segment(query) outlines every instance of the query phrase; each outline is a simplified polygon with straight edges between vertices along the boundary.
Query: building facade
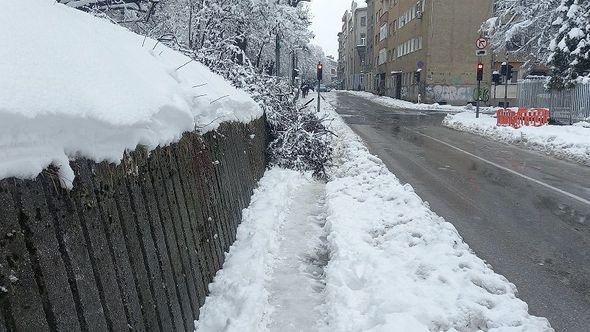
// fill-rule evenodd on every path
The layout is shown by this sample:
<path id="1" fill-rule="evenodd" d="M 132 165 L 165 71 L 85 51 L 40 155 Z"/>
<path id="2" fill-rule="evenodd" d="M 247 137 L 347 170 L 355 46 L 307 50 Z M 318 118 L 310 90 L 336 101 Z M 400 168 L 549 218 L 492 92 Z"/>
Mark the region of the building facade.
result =
<path id="1" fill-rule="evenodd" d="M 358 7 L 357 3 L 353 0 L 350 11 L 346 11 L 342 18 L 342 29 L 339 35 L 339 45 L 338 74 L 342 89 L 353 90 L 366 90 L 368 66 L 367 60 L 367 34 L 368 32 L 367 7 Z"/>
<path id="2" fill-rule="evenodd" d="M 372 16 L 367 19 L 369 27 L 365 30 L 372 35 L 365 40 L 373 45 L 366 46 L 364 54 L 372 58 L 364 62 L 371 68 L 344 67 L 348 77 L 358 72 L 371 80 L 370 84 L 365 83 L 362 87 L 368 87 L 371 92 L 411 101 L 435 102 L 462 105 L 474 101 L 477 97 L 476 67 L 479 60 L 486 64 L 485 80 L 482 84 L 481 96 L 488 99 L 492 96 L 491 73 L 498 64 L 488 55 L 481 57 L 476 56 L 476 41 L 480 36 L 480 25 L 491 16 L 494 0 L 365 0 L 367 4 L 366 15 Z M 349 48 L 345 49 L 347 62 L 354 60 Z M 358 26 L 353 24 L 353 28 L 346 26 L 347 30 L 358 38 L 358 34 L 353 32 Z M 350 90 L 351 84 L 344 87 Z"/>

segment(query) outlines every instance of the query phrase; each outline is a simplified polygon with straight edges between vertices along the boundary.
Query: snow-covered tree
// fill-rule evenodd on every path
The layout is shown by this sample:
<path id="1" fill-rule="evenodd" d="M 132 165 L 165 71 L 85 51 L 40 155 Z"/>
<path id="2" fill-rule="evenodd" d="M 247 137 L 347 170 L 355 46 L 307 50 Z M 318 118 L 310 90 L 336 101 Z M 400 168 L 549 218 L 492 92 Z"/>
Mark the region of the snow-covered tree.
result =
<path id="1" fill-rule="evenodd" d="M 496 0 L 494 7 L 494 16 L 482 24 L 482 32 L 489 37 L 493 51 L 498 52 L 507 52 L 512 55 L 527 60 L 528 64 L 539 63 L 544 63 L 550 53 L 547 47 L 554 36 L 555 28 L 552 24 L 555 16 L 555 10 L 559 5 L 561 0 Z"/>
<path id="2" fill-rule="evenodd" d="M 128 23 L 147 21 L 154 11 L 160 0 L 56 0 L 59 2 L 74 8 L 92 13 L 98 16 L 107 16 L 117 23 L 123 24 Z"/>
<path id="3" fill-rule="evenodd" d="M 563 0 L 557 10 L 558 16 L 552 24 L 558 28 L 558 33 L 552 40 L 549 47 L 550 53 L 548 60 L 552 73 L 548 86 L 554 89 L 572 88 L 581 78 L 590 76 L 590 2 L 583 0 Z"/>
<path id="4" fill-rule="evenodd" d="M 329 132 L 315 112 L 298 108 L 294 101 L 293 89 L 288 83 L 291 52 L 311 49 L 309 45 L 311 38 L 309 14 L 306 7 L 297 5 L 307 0 L 105 0 L 79 0 L 86 2 L 86 6 L 74 6 L 78 0 L 61 0 L 71 6 L 107 17 L 112 21 L 123 24 L 130 29 L 166 44 L 205 64 L 213 71 L 224 77 L 236 86 L 249 92 L 265 111 L 274 139 L 270 146 L 271 157 L 275 164 L 300 170 L 312 170 L 317 177 L 326 177 L 325 171 L 331 152 L 328 136 Z M 152 4 L 143 15 L 136 15 L 136 19 L 121 19 L 121 15 L 130 17 L 127 8 L 132 3 Z M 278 45 L 283 77 L 270 76 L 274 72 Z M 125 10 L 112 6 L 116 2 L 125 5 Z"/>

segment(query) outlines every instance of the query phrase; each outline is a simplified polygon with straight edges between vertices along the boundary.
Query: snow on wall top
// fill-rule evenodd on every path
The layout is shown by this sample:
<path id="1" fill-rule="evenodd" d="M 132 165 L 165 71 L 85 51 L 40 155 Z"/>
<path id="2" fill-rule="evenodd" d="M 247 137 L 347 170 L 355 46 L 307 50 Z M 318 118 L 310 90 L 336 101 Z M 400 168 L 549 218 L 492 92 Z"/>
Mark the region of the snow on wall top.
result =
<path id="1" fill-rule="evenodd" d="M 96 161 L 120 162 L 126 150 L 132 150 L 140 143 L 151 149 L 179 140 L 183 133 L 197 128 L 202 131 L 214 130 L 224 121 L 248 122 L 261 116 L 262 111 L 246 92 L 238 90 L 200 64 L 182 54 L 111 23 L 49 0 L 21 0 L 6 2 L 0 12 L 0 179 L 9 177 L 34 178 L 50 164 L 60 167 L 61 177 L 65 185 L 71 187 L 74 177 L 68 162 L 71 158 L 86 157 Z"/>

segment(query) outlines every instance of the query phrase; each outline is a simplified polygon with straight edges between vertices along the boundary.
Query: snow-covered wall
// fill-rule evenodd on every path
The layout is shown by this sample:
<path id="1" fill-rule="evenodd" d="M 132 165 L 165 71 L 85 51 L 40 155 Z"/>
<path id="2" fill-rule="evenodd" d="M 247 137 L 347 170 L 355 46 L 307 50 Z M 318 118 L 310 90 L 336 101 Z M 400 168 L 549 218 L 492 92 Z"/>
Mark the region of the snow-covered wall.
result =
<path id="1" fill-rule="evenodd" d="M 186 133 L 178 143 L 149 152 L 144 147 L 127 154 L 119 165 L 82 159 L 69 162 L 75 176 L 72 191 L 60 187 L 59 174 L 54 167 L 46 168 L 34 180 L 6 179 L 0 181 L 0 331 L 75 331 L 84 330 L 107 331 L 190 331 L 208 292 L 207 287 L 224 261 L 224 254 L 234 241 L 242 210 L 247 207 L 255 185 L 262 176 L 266 166 L 267 129 L 264 118 L 246 124 L 237 122 L 221 124 L 217 131 L 201 135 Z"/>
<path id="2" fill-rule="evenodd" d="M 68 167 L 68 160 L 83 157 L 96 161 L 121 162 L 125 151 L 135 149 L 139 144 L 151 149 L 178 141 L 183 133 L 190 131 L 205 132 L 216 129 L 223 121 L 237 121 L 247 123 L 262 116 L 262 111 L 256 102 L 245 92 L 237 89 L 203 65 L 155 40 L 138 35 L 120 26 L 58 3 L 54 0 L 21 0 L 6 2 L 0 12 L 0 179 L 11 177 L 26 179 L 34 178 L 50 164 L 59 169 L 62 186 L 71 187 L 73 180 L 73 170 Z"/>

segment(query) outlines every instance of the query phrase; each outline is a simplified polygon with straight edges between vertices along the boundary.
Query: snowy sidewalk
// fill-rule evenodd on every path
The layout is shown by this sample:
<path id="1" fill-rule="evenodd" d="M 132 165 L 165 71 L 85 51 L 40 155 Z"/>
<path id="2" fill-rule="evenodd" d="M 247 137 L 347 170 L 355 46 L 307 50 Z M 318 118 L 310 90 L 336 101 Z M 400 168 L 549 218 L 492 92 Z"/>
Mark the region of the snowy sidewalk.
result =
<path id="1" fill-rule="evenodd" d="M 201 311 L 201 320 L 196 323 L 197 331 L 314 331 L 322 321 L 319 307 L 323 302 L 323 266 L 326 260 L 325 238 L 323 232 L 325 217 L 324 199 L 325 195 L 325 185 L 297 172 L 275 168 L 267 171 L 253 197 L 250 207 L 244 211 L 243 223 L 239 226 L 237 240 L 230 250 L 223 268 L 210 286 L 211 293 Z"/>
<path id="2" fill-rule="evenodd" d="M 560 126 L 552 125 L 540 127 L 524 127 L 517 129 L 510 127 L 496 127 L 496 118 L 489 115 L 482 114 L 478 120 L 475 116 L 474 112 L 464 112 L 453 115 L 448 115 L 443 122 L 443 125 L 456 130 L 464 131 L 483 136 L 496 140 L 514 144 L 518 144 L 563 159 L 567 159 L 590 166 L 590 123 L 586 122 L 582 122 L 569 126 Z"/>
<path id="3" fill-rule="evenodd" d="M 321 184 L 300 173 L 279 169 L 270 169 L 264 176 L 240 225 L 236 243 L 232 247 L 223 268 L 210 286 L 211 293 L 201 311 L 197 330 L 203 332 L 229 331 L 252 332 L 264 331 L 377 332 L 450 332 L 467 331 L 506 332 L 553 332 L 547 319 L 530 316 L 527 304 L 517 298 L 516 287 L 474 254 L 453 226 L 431 211 L 409 184 L 401 184 L 378 157 L 371 155 L 361 140 L 342 120 L 326 102 L 322 111 L 331 118 L 330 129 L 338 136 L 333 140 L 334 156 L 328 184 Z"/>

